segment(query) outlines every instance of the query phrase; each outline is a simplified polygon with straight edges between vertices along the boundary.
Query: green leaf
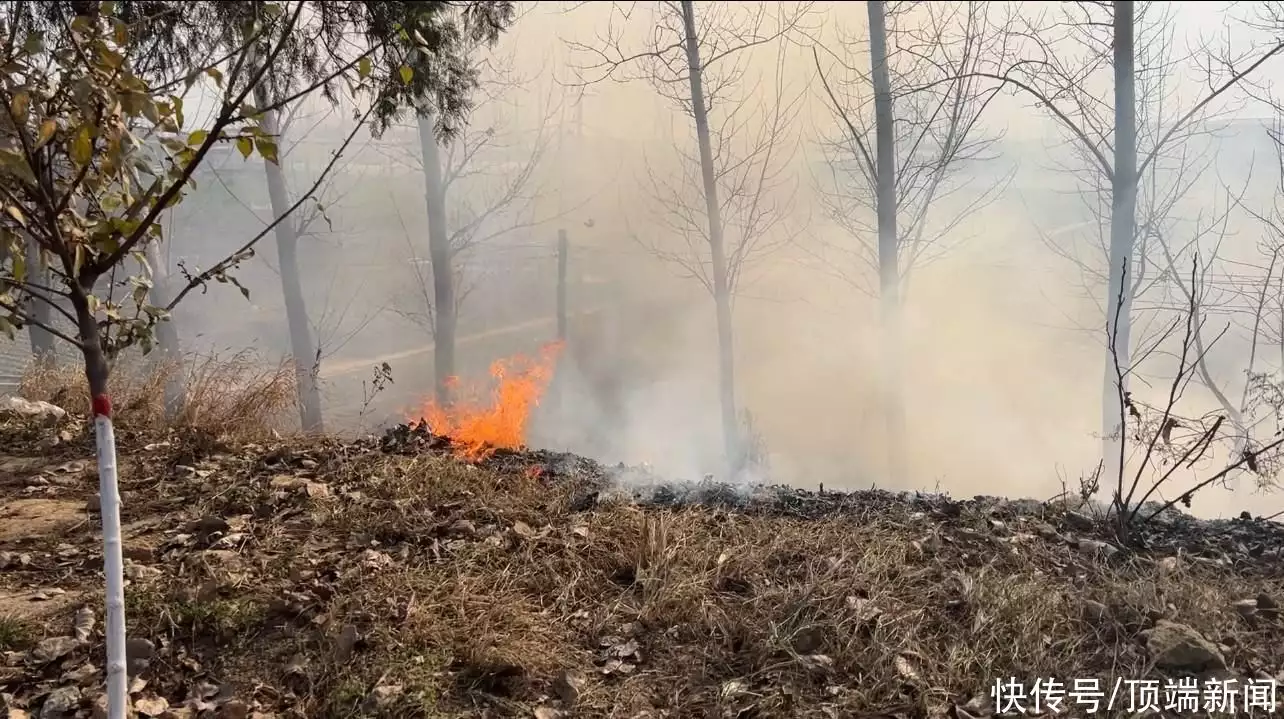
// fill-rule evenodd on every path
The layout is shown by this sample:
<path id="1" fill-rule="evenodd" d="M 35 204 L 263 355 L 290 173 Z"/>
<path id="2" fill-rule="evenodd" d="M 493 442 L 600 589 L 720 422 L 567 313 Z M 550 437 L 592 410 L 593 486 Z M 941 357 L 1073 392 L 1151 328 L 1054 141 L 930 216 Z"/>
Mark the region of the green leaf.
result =
<path id="1" fill-rule="evenodd" d="M 84 245 L 76 244 L 74 252 L 74 258 L 72 274 L 74 279 L 80 278 L 80 272 L 83 267 L 85 259 L 84 250 Z M 94 300 L 92 304 L 96 304 L 97 299 L 90 295 L 89 299 Z"/>
<path id="2" fill-rule="evenodd" d="M 402 65 L 399 71 L 402 82 L 408 85 L 412 81 L 414 74 L 412 67 Z"/>
<path id="3" fill-rule="evenodd" d="M 365 79 L 369 77 L 371 70 L 371 61 L 369 56 L 363 56 L 358 62 L 357 68 L 358 70 L 358 74 L 361 79 Z"/>
<path id="4" fill-rule="evenodd" d="M 36 149 L 42 147 L 52 138 L 55 133 L 57 128 L 57 124 L 55 120 L 51 118 L 43 121 L 38 131 L 36 142 Z"/>
<path id="5" fill-rule="evenodd" d="M 14 252 L 11 256 L 11 264 L 10 273 L 16 282 L 21 283 L 25 282 L 26 272 L 26 260 L 24 251 Z"/>
<path id="6" fill-rule="evenodd" d="M 4 211 L 20 225 L 26 228 L 27 224 L 26 218 L 19 207 L 12 205 L 6 205 Z"/>
<path id="7" fill-rule="evenodd" d="M 15 150 L 7 149 L 0 149 L 0 168 L 26 182 L 34 184 L 36 180 L 35 176 L 30 166 L 23 155 Z"/>
<path id="8" fill-rule="evenodd" d="M 92 157 L 93 143 L 89 125 L 82 125 L 77 131 L 70 143 L 69 152 L 72 160 L 79 166 L 85 166 L 91 161 Z"/>
<path id="9" fill-rule="evenodd" d="M 259 138 L 254 141 L 260 155 L 266 160 L 278 165 L 279 163 L 277 152 L 277 146 L 274 140 L 266 138 Z"/>
<path id="10" fill-rule="evenodd" d="M 209 133 L 204 130 L 197 130 L 189 134 L 188 143 L 190 146 L 197 147 L 203 145 L 207 138 Z"/>
<path id="11" fill-rule="evenodd" d="M 23 48 L 26 53 L 32 55 L 38 54 L 44 51 L 45 47 L 44 32 L 32 32 L 27 35 L 25 39 Z"/>
<path id="12" fill-rule="evenodd" d="M 18 91 L 12 98 L 10 108 L 12 114 L 18 125 L 25 125 L 27 121 L 30 109 L 31 99 L 30 94 L 25 91 Z"/>
<path id="13" fill-rule="evenodd" d="M 252 139 L 246 136 L 242 136 L 237 139 L 236 144 L 237 148 L 243 156 L 243 157 L 248 159 L 254 149 L 254 145 Z"/>
<path id="14" fill-rule="evenodd" d="M 141 112 L 146 119 L 154 125 L 158 124 L 161 120 L 161 116 L 156 102 L 149 97 L 144 97 L 140 103 L 140 108 Z"/>

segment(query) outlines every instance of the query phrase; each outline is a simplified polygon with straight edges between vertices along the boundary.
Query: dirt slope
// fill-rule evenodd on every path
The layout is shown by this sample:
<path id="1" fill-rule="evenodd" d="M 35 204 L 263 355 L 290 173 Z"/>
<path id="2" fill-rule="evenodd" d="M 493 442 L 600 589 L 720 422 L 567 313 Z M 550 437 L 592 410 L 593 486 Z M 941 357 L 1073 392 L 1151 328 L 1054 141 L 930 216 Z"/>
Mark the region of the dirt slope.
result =
<path id="1" fill-rule="evenodd" d="M 996 679 L 1098 679 L 1108 695 L 1115 679 L 1177 682 L 1186 677 L 1284 682 L 1284 626 L 1274 602 L 1284 596 L 1280 528 L 1257 520 L 1210 526 L 1173 515 L 1150 531 L 1148 552 L 1121 550 L 1084 515 L 1034 503 L 867 494 L 825 496 L 765 489 L 749 495 L 713 485 L 648 488 L 643 501 L 612 487 L 612 473 L 579 458 L 541 453 L 503 453 L 476 467 L 453 460 L 439 442 L 406 430 L 360 443 L 279 441 L 233 447 L 191 437 L 120 434 L 134 707 L 144 716 L 291 717 L 945 717 L 973 719 L 995 713 L 990 691 Z M 101 567 L 91 438 L 80 420 L 64 428 L 64 440 L 52 445 L 50 429 L 0 423 L 0 705 L 11 717 L 91 716 L 102 700 Z M 1123 696 L 1101 715 L 1129 714 Z M 1086 714 L 1067 699 L 1063 712 Z"/>

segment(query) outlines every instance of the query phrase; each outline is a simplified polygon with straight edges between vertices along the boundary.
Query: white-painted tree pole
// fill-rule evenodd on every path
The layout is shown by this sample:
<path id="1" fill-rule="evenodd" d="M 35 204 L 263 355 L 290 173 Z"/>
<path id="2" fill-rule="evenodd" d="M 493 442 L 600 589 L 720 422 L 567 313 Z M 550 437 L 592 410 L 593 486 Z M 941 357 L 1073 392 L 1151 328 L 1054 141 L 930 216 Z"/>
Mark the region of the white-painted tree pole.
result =
<path id="1" fill-rule="evenodd" d="M 107 664 L 106 675 L 109 719 L 126 719 L 128 706 L 125 610 L 119 488 L 111 403 L 108 394 L 97 394 L 92 401 L 96 434 L 97 458 L 100 488 L 100 512 L 102 523 L 104 558 L 104 572 L 106 580 L 105 625 Z"/>
<path id="2" fill-rule="evenodd" d="M 1115 131 L 1109 259 L 1105 362 L 1103 384 L 1102 422 L 1103 460 L 1111 475 L 1121 483 L 1124 470 L 1123 411 L 1122 398 L 1127 393 L 1131 359 L 1132 295 L 1127 283 L 1131 281 L 1134 249 L 1137 184 L 1136 109 L 1134 63 L 1134 3 L 1130 0 L 1115 0 L 1114 5 L 1114 115 Z"/>

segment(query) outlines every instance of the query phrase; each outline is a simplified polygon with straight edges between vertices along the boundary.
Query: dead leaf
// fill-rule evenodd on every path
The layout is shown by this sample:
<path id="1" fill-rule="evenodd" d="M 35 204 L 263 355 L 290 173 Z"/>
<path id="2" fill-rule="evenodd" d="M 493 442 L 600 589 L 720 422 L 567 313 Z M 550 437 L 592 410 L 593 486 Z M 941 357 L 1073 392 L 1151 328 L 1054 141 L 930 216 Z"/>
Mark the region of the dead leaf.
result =
<path id="1" fill-rule="evenodd" d="M 521 537 L 529 539 L 534 536 L 534 532 L 530 526 L 524 522 L 519 520 L 514 522 L 512 529 L 515 534 Z"/>
<path id="2" fill-rule="evenodd" d="M 73 714 L 78 707 L 82 696 L 79 688 L 72 686 L 64 686 L 56 689 L 49 694 L 41 707 L 40 717 L 60 717 Z"/>
<path id="3" fill-rule="evenodd" d="M 730 680 L 721 684 L 720 691 L 720 698 L 727 699 L 746 692 L 746 685 L 740 681 L 734 680 Z"/>
<path id="4" fill-rule="evenodd" d="M 80 644 L 73 636 L 61 636 L 44 639 L 28 654 L 34 662 L 43 664 L 58 660 L 74 651 Z"/>
<path id="5" fill-rule="evenodd" d="M 304 486 L 304 490 L 307 496 L 314 499 L 327 498 L 331 496 L 331 491 L 329 486 L 323 483 L 317 482 L 306 482 Z"/>
<path id="6" fill-rule="evenodd" d="M 902 652 L 895 657 L 894 662 L 894 666 L 899 676 L 906 681 L 914 682 L 918 682 L 921 678 L 914 662 L 911 661 L 911 657 L 918 658 L 908 652 Z"/>
<path id="7" fill-rule="evenodd" d="M 449 535 L 460 537 L 470 537 L 476 535 L 477 531 L 475 525 L 469 519 L 459 519 L 450 525 L 447 531 Z"/>
<path id="8" fill-rule="evenodd" d="M 368 711 L 375 709 L 386 709 L 398 700 L 404 694 L 404 687 L 399 684 L 382 684 L 373 688 L 370 694 L 363 703 Z"/>
<path id="9" fill-rule="evenodd" d="M 73 623 L 73 633 L 78 642 L 87 642 L 92 634 L 95 623 L 95 615 L 93 609 L 87 606 L 82 606 L 76 613 Z"/>
<path id="10" fill-rule="evenodd" d="M 159 716 L 167 711 L 169 707 L 168 701 L 162 697 L 156 696 L 154 697 L 145 697 L 134 700 L 133 705 L 136 711 L 143 716 Z"/>
<path id="11" fill-rule="evenodd" d="M 273 476 L 269 481 L 269 487 L 276 489 L 284 489 L 288 490 L 301 486 L 304 481 L 302 478 L 291 475 L 283 474 L 279 474 Z"/>
<path id="12" fill-rule="evenodd" d="M 533 712 L 535 719 L 559 719 L 564 716 L 564 712 L 556 709 L 544 706 L 536 707 Z"/>

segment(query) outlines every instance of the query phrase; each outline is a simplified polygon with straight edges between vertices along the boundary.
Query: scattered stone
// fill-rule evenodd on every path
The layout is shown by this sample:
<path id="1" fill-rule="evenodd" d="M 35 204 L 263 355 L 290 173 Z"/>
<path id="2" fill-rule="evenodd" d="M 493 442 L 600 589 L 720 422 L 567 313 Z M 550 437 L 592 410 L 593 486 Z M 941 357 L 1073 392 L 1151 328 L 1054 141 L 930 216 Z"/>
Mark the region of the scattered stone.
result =
<path id="1" fill-rule="evenodd" d="M 140 674 L 146 669 L 155 653 L 155 646 L 147 639 L 135 637 L 131 637 L 126 640 L 127 675 L 136 676 Z"/>
<path id="2" fill-rule="evenodd" d="M 335 651 L 335 660 L 339 663 L 344 663 L 352 656 L 354 649 L 359 638 L 358 629 L 353 625 L 349 624 L 345 624 L 342 628 L 336 640 Z"/>
<path id="3" fill-rule="evenodd" d="M 1279 617 L 1279 607 L 1276 601 L 1268 595 L 1264 594 L 1259 594 L 1255 599 L 1256 607 L 1260 615 L 1268 619 L 1274 619 Z"/>
<path id="4" fill-rule="evenodd" d="M 67 415 L 66 410 L 47 402 L 27 400 L 21 397 L 5 396 L 0 398 L 0 417 L 9 418 L 49 420 L 56 421 L 64 419 Z"/>
<path id="5" fill-rule="evenodd" d="M 1154 628 L 1141 632 L 1145 639 L 1147 648 L 1156 666 L 1163 668 L 1197 673 L 1209 670 L 1222 670 L 1227 666 L 1223 655 L 1217 646 L 1205 638 L 1190 626 L 1161 619 Z"/>
<path id="6" fill-rule="evenodd" d="M 197 535 L 202 538 L 217 534 L 227 534 L 231 529 L 229 524 L 224 518 L 213 516 L 206 516 L 189 522 L 184 528 L 183 532 Z"/>
<path id="7" fill-rule="evenodd" d="M 1096 522 L 1090 517 L 1078 511 L 1071 510 L 1066 512 L 1064 516 L 1066 523 L 1078 531 L 1092 531 L 1096 526 Z"/>
<path id="8" fill-rule="evenodd" d="M 86 500 L 86 511 L 90 513 L 97 513 L 101 512 L 101 498 L 99 493 L 95 493 Z"/>
<path id="9" fill-rule="evenodd" d="M 575 706 L 587 681 L 583 674 L 572 670 L 563 670 L 552 685 L 554 691 L 568 709 Z"/>
<path id="10" fill-rule="evenodd" d="M 1077 542 L 1077 548 L 1082 552 L 1087 554 L 1105 557 L 1111 557 L 1119 551 L 1118 547 L 1102 541 L 1087 539 L 1079 539 Z"/>

